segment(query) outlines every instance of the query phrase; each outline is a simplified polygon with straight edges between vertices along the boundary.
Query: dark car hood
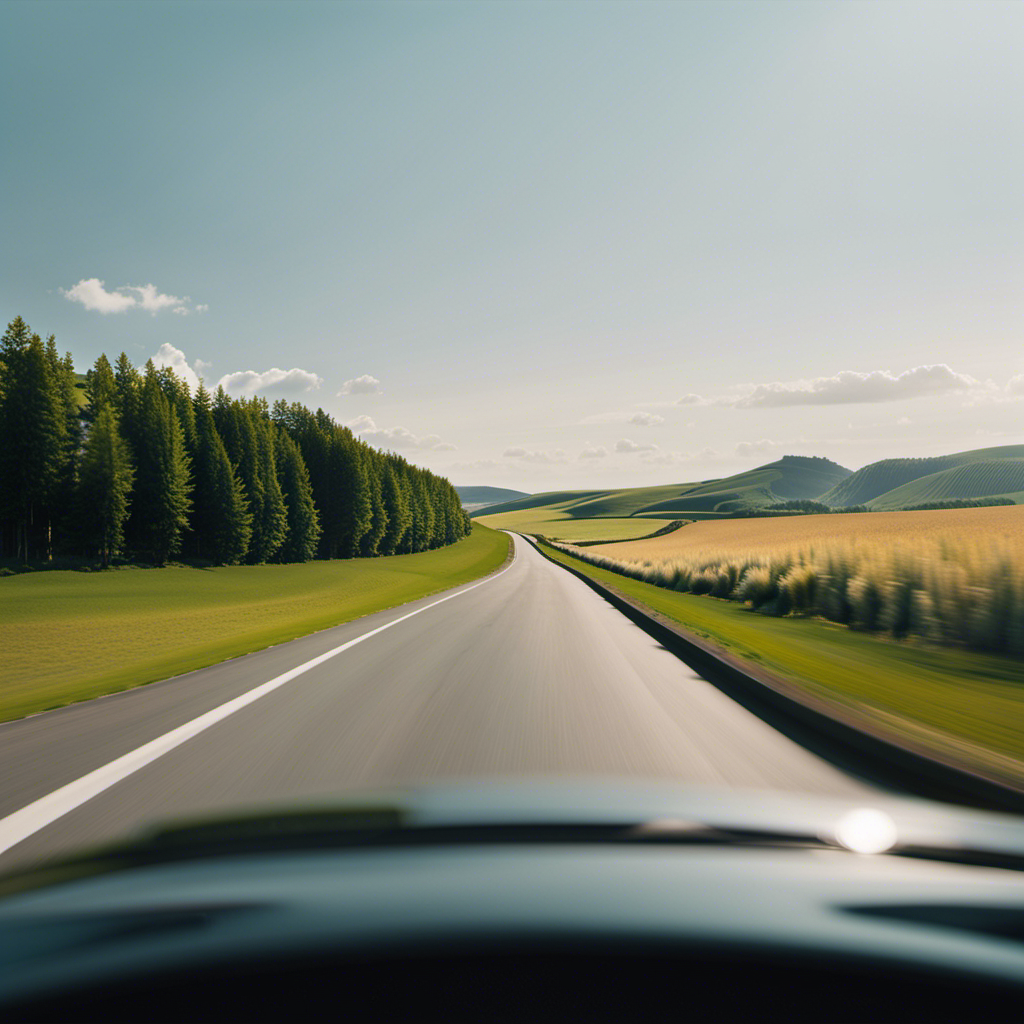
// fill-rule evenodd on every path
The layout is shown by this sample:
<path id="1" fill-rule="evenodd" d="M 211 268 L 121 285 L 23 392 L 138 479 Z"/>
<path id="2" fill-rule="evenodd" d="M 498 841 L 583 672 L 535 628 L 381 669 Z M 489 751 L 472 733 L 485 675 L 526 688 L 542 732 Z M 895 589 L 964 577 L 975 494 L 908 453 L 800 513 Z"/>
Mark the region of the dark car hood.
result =
<path id="1" fill-rule="evenodd" d="M 843 826 L 868 809 L 892 825 L 894 848 L 1003 856 L 1024 866 L 1024 817 L 877 794 L 859 800 L 776 791 L 696 786 L 648 780 L 519 778 L 512 780 L 436 783 L 362 792 L 242 810 L 230 815 L 172 824 L 149 834 L 143 841 L 183 846 L 215 836 L 222 838 L 297 835 L 305 831 L 350 833 L 378 830 L 407 833 L 441 830 L 541 828 L 645 829 L 669 839 L 704 829 L 801 841 L 816 841 L 843 846 Z"/>

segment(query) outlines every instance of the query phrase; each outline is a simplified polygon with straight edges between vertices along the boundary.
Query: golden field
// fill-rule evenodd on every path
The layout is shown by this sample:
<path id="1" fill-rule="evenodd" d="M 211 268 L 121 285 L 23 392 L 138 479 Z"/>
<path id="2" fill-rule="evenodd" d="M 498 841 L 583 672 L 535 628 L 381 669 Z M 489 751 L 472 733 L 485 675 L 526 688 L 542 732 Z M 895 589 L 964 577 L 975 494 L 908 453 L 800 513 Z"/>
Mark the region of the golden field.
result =
<path id="1" fill-rule="evenodd" d="M 998 506 L 985 508 L 701 521 L 659 538 L 605 545 L 597 550 L 571 548 L 573 554 L 586 561 L 670 589 L 743 601 L 765 614 L 807 614 L 898 637 L 912 635 L 989 650 L 1024 654 L 1024 506 Z"/>

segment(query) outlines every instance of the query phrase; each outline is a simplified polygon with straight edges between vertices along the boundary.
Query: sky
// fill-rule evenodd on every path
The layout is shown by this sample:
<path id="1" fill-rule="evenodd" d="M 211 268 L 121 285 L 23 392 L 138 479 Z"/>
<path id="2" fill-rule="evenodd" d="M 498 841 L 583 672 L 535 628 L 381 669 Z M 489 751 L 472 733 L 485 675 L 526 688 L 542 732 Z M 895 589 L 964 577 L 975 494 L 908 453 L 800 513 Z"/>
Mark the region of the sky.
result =
<path id="1" fill-rule="evenodd" d="M 688 483 L 749 468 L 788 454 L 825 456 L 853 469 L 875 460 L 1024 442 L 1024 375 L 1024 3 L 559 3 L 19 3 L 0 3 L 0 96 L 5 116 L 0 303 L 4 324 L 19 314 L 87 369 L 101 352 L 171 365 L 190 381 L 322 407 L 365 439 L 464 484 L 533 490 Z"/>

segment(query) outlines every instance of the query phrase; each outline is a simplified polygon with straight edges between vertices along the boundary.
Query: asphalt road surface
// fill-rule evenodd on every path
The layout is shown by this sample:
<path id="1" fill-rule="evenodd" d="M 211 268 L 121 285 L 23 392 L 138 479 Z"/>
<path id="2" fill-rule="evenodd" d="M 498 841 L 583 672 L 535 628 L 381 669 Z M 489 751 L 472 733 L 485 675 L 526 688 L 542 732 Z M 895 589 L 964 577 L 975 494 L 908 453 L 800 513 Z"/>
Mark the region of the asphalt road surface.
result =
<path id="1" fill-rule="evenodd" d="M 723 695 L 581 582 L 517 538 L 515 562 L 484 580 L 162 683 L 0 725 L 0 851 L 0 871 L 116 837 L 151 822 L 218 809 L 428 780 L 511 776 L 630 776 L 852 796 L 869 793 L 868 787 L 810 753 Z M 321 662 L 294 674 L 294 669 L 320 657 Z"/>

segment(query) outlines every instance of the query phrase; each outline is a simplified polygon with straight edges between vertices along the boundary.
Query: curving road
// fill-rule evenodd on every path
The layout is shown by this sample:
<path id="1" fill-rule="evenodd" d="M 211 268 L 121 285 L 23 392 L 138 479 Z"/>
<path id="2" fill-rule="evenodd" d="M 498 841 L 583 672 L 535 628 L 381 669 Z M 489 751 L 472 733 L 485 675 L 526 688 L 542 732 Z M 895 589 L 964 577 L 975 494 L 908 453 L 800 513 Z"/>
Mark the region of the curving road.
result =
<path id="1" fill-rule="evenodd" d="M 658 777 L 688 782 L 847 795 L 867 793 L 867 787 L 794 743 L 719 692 L 582 583 L 517 538 L 515 562 L 484 580 L 182 677 L 0 726 L 0 847 L 0 870 L 115 837 L 151 821 L 219 808 L 441 778 L 535 774 Z M 204 715 L 219 719 L 204 729 L 205 720 L 155 751 L 144 747 Z M 146 765 L 116 763 L 141 747 Z M 282 675 L 328 654 L 321 662 L 281 682 Z M 276 687 L 254 700 L 251 691 L 270 681 Z"/>

